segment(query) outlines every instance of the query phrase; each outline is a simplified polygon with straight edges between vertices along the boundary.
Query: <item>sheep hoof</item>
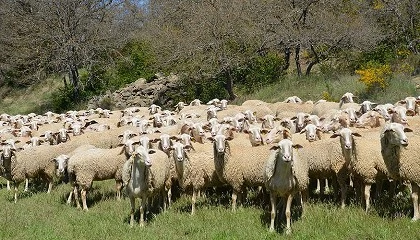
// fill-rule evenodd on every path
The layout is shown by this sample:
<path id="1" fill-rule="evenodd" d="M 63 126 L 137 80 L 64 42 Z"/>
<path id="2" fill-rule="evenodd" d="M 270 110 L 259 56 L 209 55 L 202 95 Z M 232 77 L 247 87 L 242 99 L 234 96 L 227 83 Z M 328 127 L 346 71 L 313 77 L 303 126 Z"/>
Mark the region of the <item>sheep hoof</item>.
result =
<path id="1" fill-rule="evenodd" d="M 413 217 L 411 220 L 411 222 L 416 222 L 418 219 L 418 217 Z"/>
<path id="2" fill-rule="evenodd" d="M 285 235 L 290 235 L 292 233 L 291 228 L 287 228 L 285 233 L 287 234 Z"/>
<path id="3" fill-rule="evenodd" d="M 269 230 L 270 233 L 273 233 L 274 232 L 274 228 L 272 227 L 270 227 Z"/>

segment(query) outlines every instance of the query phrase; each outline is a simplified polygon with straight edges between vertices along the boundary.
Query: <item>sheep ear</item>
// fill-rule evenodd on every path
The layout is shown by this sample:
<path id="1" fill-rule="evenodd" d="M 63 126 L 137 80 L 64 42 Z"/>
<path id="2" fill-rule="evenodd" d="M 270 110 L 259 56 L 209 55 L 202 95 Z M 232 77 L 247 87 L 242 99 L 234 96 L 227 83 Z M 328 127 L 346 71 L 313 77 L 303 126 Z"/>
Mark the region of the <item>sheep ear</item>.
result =
<path id="1" fill-rule="evenodd" d="M 412 132 L 414 131 L 410 128 L 404 128 L 404 132 Z"/>
<path id="2" fill-rule="evenodd" d="M 341 135 L 337 133 L 333 133 L 335 134 L 332 134 L 330 138 L 335 138 L 340 136 Z"/>
<path id="3" fill-rule="evenodd" d="M 269 131 L 266 129 L 262 129 L 261 128 L 260 133 L 267 134 Z"/>
<path id="4" fill-rule="evenodd" d="M 149 149 L 148 153 L 151 154 L 157 153 L 156 152 L 156 150 L 152 149 Z"/>
<path id="5" fill-rule="evenodd" d="M 361 135 L 359 133 L 355 132 L 351 134 L 354 136 L 361 137 Z"/>
<path id="6" fill-rule="evenodd" d="M 211 136 L 207 138 L 209 140 L 213 142 L 216 140 Z"/>
<path id="7" fill-rule="evenodd" d="M 293 144 L 292 147 L 296 149 L 304 148 L 303 147 L 303 146 L 299 144 Z"/>
<path id="8" fill-rule="evenodd" d="M 306 132 L 306 128 L 305 128 L 301 130 L 300 133 L 301 134 L 305 133 Z"/>
<path id="9" fill-rule="evenodd" d="M 274 146 L 273 146 L 269 149 L 272 150 L 278 150 L 280 147 L 276 145 Z"/>
<path id="10" fill-rule="evenodd" d="M 227 139 L 226 140 L 230 141 L 234 139 L 234 137 L 233 136 L 229 136 L 225 138 Z"/>

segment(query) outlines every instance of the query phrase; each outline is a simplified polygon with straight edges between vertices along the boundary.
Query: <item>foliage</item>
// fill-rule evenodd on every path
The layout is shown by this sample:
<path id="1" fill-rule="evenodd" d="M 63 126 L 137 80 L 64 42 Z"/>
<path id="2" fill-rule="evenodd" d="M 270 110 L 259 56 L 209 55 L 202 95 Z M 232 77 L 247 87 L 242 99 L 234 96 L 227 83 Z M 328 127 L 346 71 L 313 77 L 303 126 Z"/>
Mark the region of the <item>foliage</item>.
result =
<path id="1" fill-rule="evenodd" d="M 237 88 L 243 92 L 251 93 L 258 89 L 262 88 L 262 87 L 280 80 L 280 77 L 286 73 L 282 69 L 284 64 L 284 60 L 279 56 L 273 53 L 269 53 L 264 56 L 260 56 L 256 57 L 249 62 L 246 66 L 234 70 L 233 76 L 236 81 L 236 84 L 238 84 Z"/>
<path id="2" fill-rule="evenodd" d="M 368 92 L 374 92 L 379 90 L 383 90 L 387 87 L 388 83 L 387 83 L 392 73 L 390 66 L 387 64 L 383 65 L 373 62 L 369 62 L 366 66 L 361 69 L 355 71 L 356 73 L 360 75 L 360 77 L 358 80 L 365 84 L 367 93 Z"/>
<path id="3" fill-rule="evenodd" d="M 129 42 L 121 51 L 121 57 L 118 59 L 114 78 L 111 82 L 111 84 L 114 88 L 118 88 L 126 84 L 132 83 L 141 77 L 147 79 L 151 79 L 156 72 L 158 72 L 154 68 L 155 61 L 153 55 L 150 51 L 150 48 L 146 42 Z"/>

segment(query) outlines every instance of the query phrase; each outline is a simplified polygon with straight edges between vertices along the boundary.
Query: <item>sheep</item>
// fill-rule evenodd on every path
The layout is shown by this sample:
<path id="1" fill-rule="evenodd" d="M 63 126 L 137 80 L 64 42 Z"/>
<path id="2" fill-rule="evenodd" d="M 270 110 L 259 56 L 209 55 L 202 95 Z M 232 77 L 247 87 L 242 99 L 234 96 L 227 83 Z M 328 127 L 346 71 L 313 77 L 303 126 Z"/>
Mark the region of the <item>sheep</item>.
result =
<path id="1" fill-rule="evenodd" d="M 336 177 L 341 190 L 341 207 L 344 208 L 347 194 L 347 187 L 346 183 L 349 176 L 348 166 L 350 161 L 352 148 L 353 148 L 353 136 L 361 136 L 357 133 L 353 133 L 349 128 L 342 128 L 331 136 L 330 138 L 335 138 L 339 137 L 339 141 L 332 139 L 325 139 L 320 141 L 308 142 L 293 142 L 301 144 L 304 148 L 300 152 L 300 157 L 308 162 L 309 168 L 309 176 L 312 178 L 321 178 Z"/>
<path id="2" fill-rule="evenodd" d="M 370 101 L 366 100 L 367 101 L 363 101 L 360 105 L 360 109 L 359 110 L 360 114 L 363 114 L 374 109 L 378 104 L 376 103 L 374 103 Z"/>
<path id="3" fill-rule="evenodd" d="M 418 145 L 420 140 L 418 135 L 410 135 L 410 142 L 414 143 L 409 144 L 409 139 L 405 133 L 406 132 L 412 132 L 413 130 L 404 126 L 404 125 L 397 123 L 389 123 L 384 126 L 380 133 L 381 152 L 389 174 L 392 179 L 410 181 L 411 185 L 411 197 L 412 199 L 414 212 L 412 221 L 416 221 L 420 218 L 418 201 L 420 178 L 419 174 L 420 170 L 420 167 L 418 159 L 420 158 L 420 153 L 416 147 L 410 147 L 409 145 Z"/>
<path id="4" fill-rule="evenodd" d="M 350 160 L 350 169 L 353 177 L 357 180 L 361 181 L 362 185 L 362 193 L 364 197 L 365 201 L 365 211 L 367 212 L 370 207 L 370 190 L 372 184 L 377 183 L 378 185 L 376 195 L 378 195 L 382 180 L 386 180 L 388 173 L 387 169 L 381 154 L 381 148 L 379 138 L 379 131 L 370 132 L 364 132 L 363 137 L 358 138 L 354 138 L 353 154 Z"/>
<path id="5" fill-rule="evenodd" d="M 379 113 L 375 111 L 371 110 L 363 114 L 359 117 L 354 125 L 357 128 L 367 128 L 365 127 L 375 128 L 379 127 L 384 124 L 382 119 L 384 119 L 384 117 Z"/>
<path id="6" fill-rule="evenodd" d="M 321 102 L 314 105 L 311 114 L 316 115 L 320 117 L 327 117 L 332 114 L 330 113 L 333 111 L 339 110 L 340 108 L 339 103 L 333 102 Z"/>
<path id="7" fill-rule="evenodd" d="M 357 98 L 353 93 L 347 92 L 345 93 L 344 93 L 340 99 L 339 104 L 340 109 L 341 107 L 344 103 L 352 103 L 354 102 L 353 98 Z"/>
<path id="8" fill-rule="evenodd" d="M 171 148 L 172 150 L 172 157 L 174 162 L 178 180 L 181 188 L 185 189 L 192 188 L 192 198 L 191 215 L 195 215 L 195 208 L 196 198 L 199 191 L 209 187 L 214 187 L 222 185 L 216 173 L 213 154 L 212 144 L 198 144 L 195 149 L 190 151 L 190 147 L 186 146 L 179 142 L 175 142 Z"/>
<path id="9" fill-rule="evenodd" d="M 14 157 L 7 161 L 4 161 L 5 170 L 7 173 L 5 176 L 7 180 L 14 182 L 15 187 L 14 200 L 16 204 L 19 184 L 23 182 L 27 178 L 32 178 L 40 176 L 44 181 L 48 182 L 48 188 L 47 192 L 50 193 L 51 190 L 55 172 L 55 164 L 53 160 L 59 153 L 65 151 L 61 146 L 55 145 L 52 146 L 48 145 L 44 145 L 24 150 L 14 153 Z"/>
<path id="10" fill-rule="evenodd" d="M 290 139 L 282 139 L 277 145 L 270 148 L 270 150 L 274 150 L 267 159 L 265 164 L 264 171 L 265 184 L 266 188 L 270 193 L 271 211 L 270 232 L 274 231 L 274 222 L 276 214 L 277 196 L 285 197 L 287 199 L 285 215 L 286 215 L 286 233 L 291 233 L 291 228 L 290 224 L 291 220 L 291 207 L 293 196 L 297 193 L 306 191 L 309 183 L 308 168 L 307 162 L 304 160 L 299 158 L 299 152 L 293 149 L 303 148 L 298 144 L 294 144 Z"/>
<path id="11" fill-rule="evenodd" d="M 117 197 L 118 201 L 121 196 L 122 182 L 122 169 L 124 164 L 128 157 L 124 146 L 123 148 L 103 149 L 99 148 L 95 148 L 77 152 L 72 156 L 68 160 L 67 166 L 69 178 L 73 185 L 77 208 L 80 208 L 78 197 L 77 187 L 81 188 L 80 189 L 82 200 L 83 210 L 88 210 L 86 202 L 86 196 L 87 192 L 91 187 L 93 181 L 98 181 L 110 179 L 115 179 L 116 183 Z"/>
<path id="12" fill-rule="evenodd" d="M 134 226 L 135 200 L 136 198 L 140 198 L 140 217 L 139 222 L 140 226 L 144 227 L 144 209 L 148 198 L 156 195 L 163 194 L 164 199 L 167 195 L 162 192 L 168 191 L 166 184 L 169 177 L 169 171 L 170 165 L 168 157 L 166 154 L 160 151 L 152 150 L 147 150 L 142 146 L 137 146 L 134 152 L 128 161 L 125 161 L 122 172 L 123 181 L 126 187 L 126 192 L 130 199 L 131 210 L 130 215 L 130 226 Z"/>
<path id="13" fill-rule="evenodd" d="M 283 101 L 286 103 L 300 103 L 304 102 L 298 97 L 296 96 L 292 96 L 287 98 Z"/>
<path id="14" fill-rule="evenodd" d="M 269 155 L 270 145 L 264 145 L 256 147 L 249 147 L 249 140 L 245 138 L 237 138 L 233 139 L 220 134 L 214 137 L 213 140 L 214 161 L 217 174 L 220 180 L 226 183 L 233 188 L 232 199 L 232 211 L 236 211 L 236 199 L 241 196 L 246 187 L 264 186 L 263 168 L 265 162 Z"/>
<path id="15" fill-rule="evenodd" d="M 404 99 L 399 101 L 394 105 L 399 106 L 405 106 L 406 110 L 406 114 L 409 116 L 414 116 L 419 114 L 419 109 L 418 104 L 420 104 L 420 100 L 415 98 L 416 97 L 407 97 Z"/>
<path id="16" fill-rule="evenodd" d="M 388 111 L 389 108 L 393 108 L 394 107 L 393 105 L 388 103 L 389 104 L 383 104 L 377 105 L 377 106 L 373 108 L 373 110 L 379 113 L 384 117 L 385 121 L 390 121 L 391 117 Z"/>

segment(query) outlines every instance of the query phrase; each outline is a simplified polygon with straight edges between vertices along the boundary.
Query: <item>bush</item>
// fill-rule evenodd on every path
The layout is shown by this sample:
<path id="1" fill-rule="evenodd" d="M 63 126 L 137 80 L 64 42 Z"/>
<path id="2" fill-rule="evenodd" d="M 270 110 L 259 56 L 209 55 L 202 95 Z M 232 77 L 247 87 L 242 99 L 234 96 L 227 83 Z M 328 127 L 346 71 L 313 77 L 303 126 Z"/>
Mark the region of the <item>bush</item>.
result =
<path id="1" fill-rule="evenodd" d="M 368 93 L 372 93 L 377 91 L 380 90 L 385 90 L 388 84 L 387 82 L 391 76 L 392 72 L 390 66 L 386 64 L 382 65 L 374 62 L 369 62 L 366 67 L 363 68 L 359 70 L 354 71 L 361 76 L 359 77 L 358 81 L 362 82 L 366 86 L 366 90 Z"/>

